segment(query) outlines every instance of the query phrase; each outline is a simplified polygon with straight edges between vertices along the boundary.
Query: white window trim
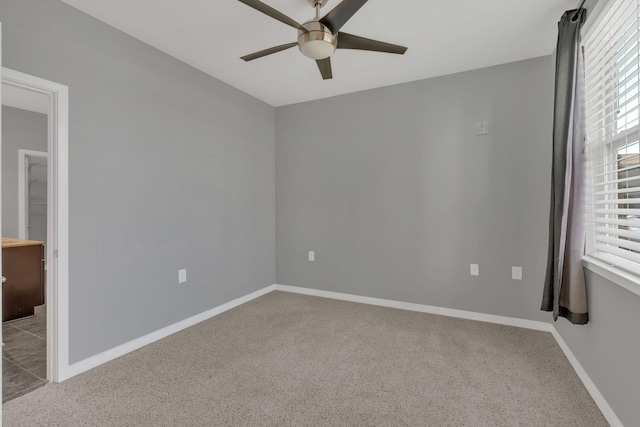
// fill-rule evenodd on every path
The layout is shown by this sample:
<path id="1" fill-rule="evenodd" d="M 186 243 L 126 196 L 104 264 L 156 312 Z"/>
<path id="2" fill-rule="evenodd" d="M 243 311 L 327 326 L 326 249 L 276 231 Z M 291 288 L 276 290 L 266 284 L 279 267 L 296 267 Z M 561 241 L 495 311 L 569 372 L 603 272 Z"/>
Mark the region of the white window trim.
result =
<path id="1" fill-rule="evenodd" d="M 585 36 L 590 32 L 592 28 L 596 27 L 600 20 L 604 15 L 605 10 L 609 7 L 610 0 L 596 0 L 593 10 L 587 10 L 587 18 L 585 23 L 582 28 L 582 32 Z"/>
<path id="2" fill-rule="evenodd" d="M 640 276 L 627 271 L 589 255 L 584 255 L 582 258 L 584 268 L 613 283 L 639 296 L 640 296 Z M 610 0 L 599 0 L 582 29 L 584 39 L 593 28 L 597 27 L 598 23 L 605 15 L 612 3 Z M 621 136 L 617 136 L 615 139 L 621 138 Z"/>
<path id="3" fill-rule="evenodd" d="M 582 259 L 584 268 L 610 281 L 639 296 L 640 296 L 640 277 L 624 270 L 588 255 L 584 255 Z"/>

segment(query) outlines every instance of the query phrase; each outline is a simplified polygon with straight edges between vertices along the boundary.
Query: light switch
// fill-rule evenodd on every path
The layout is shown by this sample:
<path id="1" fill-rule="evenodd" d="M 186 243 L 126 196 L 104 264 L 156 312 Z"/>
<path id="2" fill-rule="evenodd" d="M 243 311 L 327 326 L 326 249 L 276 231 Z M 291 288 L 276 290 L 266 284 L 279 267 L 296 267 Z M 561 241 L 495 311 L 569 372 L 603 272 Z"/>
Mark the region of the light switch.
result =
<path id="1" fill-rule="evenodd" d="M 183 283 L 187 281 L 186 270 L 187 269 L 180 269 L 178 272 L 178 276 L 179 284 Z"/>
<path id="2" fill-rule="evenodd" d="M 309 251 L 308 256 L 308 260 L 311 261 L 315 261 L 315 252 L 313 251 Z"/>

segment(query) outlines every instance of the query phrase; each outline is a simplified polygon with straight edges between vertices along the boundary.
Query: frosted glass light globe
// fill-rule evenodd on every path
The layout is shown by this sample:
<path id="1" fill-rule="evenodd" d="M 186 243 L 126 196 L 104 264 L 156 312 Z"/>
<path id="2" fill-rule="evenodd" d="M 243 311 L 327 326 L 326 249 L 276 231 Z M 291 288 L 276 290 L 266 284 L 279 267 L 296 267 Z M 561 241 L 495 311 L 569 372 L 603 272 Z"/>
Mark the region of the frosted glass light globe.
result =
<path id="1" fill-rule="evenodd" d="M 300 51 L 306 56 L 315 60 L 319 60 L 324 59 L 330 57 L 334 53 L 335 49 L 334 45 L 332 43 L 322 40 L 311 40 L 300 46 Z"/>

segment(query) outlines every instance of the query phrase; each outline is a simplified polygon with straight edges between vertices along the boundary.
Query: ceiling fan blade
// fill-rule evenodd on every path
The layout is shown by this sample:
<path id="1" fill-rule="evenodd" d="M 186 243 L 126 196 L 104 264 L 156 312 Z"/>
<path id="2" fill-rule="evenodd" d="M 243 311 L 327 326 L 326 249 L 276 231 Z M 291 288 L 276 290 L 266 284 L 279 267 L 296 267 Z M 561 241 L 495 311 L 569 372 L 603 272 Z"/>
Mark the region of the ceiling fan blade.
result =
<path id="1" fill-rule="evenodd" d="M 328 27 L 335 35 L 340 29 L 368 0 L 344 0 L 320 20 L 320 22 Z"/>
<path id="2" fill-rule="evenodd" d="M 275 53 L 285 50 L 297 45 L 295 41 L 294 43 L 290 43 L 282 45 L 277 46 L 257 52 L 241 57 L 245 61 L 250 61 L 256 59 Z"/>
<path id="3" fill-rule="evenodd" d="M 285 15 L 273 8 L 265 4 L 258 0 L 239 0 L 240 2 L 245 4 L 281 22 L 291 26 L 297 29 L 302 28 L 301 25 L 291 18 Z"/>
<path id="4" fill-rule="evenodd" d="M 337 49 L 347 49 L 364 50 L 398 54 L 405 54 L 407 47 L 386 43 L 353 35 L 347 33 L 339 32 L 338 35 Z"/>
<path id="5" fill-rule="evenodd" d="M 316 61 L 319 69 L 324 80 L 331 79 L 332 79 L 332 69 L 331 64 L 330 57 L 324 59 Z"/>

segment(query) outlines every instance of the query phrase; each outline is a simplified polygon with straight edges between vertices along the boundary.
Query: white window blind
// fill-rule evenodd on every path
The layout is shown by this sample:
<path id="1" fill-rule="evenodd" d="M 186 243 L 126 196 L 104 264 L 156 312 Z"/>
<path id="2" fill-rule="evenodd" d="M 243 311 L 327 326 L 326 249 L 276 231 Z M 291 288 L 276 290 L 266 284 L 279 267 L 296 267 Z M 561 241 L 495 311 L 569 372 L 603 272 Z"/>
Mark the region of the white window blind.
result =
<path id="1" fill-rule="evenodd" d="M 598 23 L 592 27 L 584 39 L 585 65 L 588 176 L 587 187 L 587 254 L 640 276 L 640 118 L 639 65 L 640 61 L 639 20 L 640 0 L 611 0 L 606 10 L 600 15 Z"/>

